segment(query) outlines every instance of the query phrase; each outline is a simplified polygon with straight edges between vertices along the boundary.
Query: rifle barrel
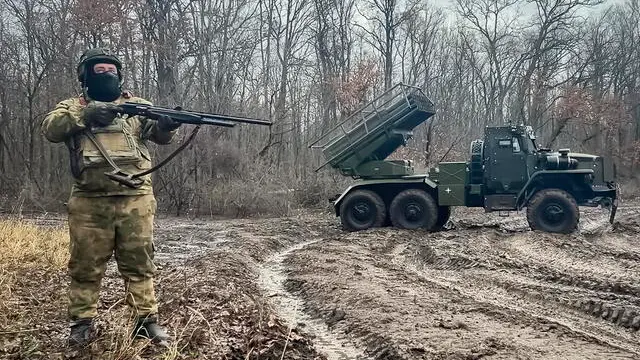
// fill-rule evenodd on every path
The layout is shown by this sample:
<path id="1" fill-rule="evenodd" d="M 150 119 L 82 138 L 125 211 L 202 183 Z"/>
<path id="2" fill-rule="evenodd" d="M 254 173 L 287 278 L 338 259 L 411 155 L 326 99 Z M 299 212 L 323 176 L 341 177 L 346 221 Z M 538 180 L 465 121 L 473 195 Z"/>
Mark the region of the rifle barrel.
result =
<path id="1" fill-rule="evenodd" d="M 266 120 L 237 116 L 216 114 L 200 113 L 187 111 L 188 113 L 201 116 L 205 118 L 212 118 L 227 121 L 261 125 L 271 126 L 272 124 L 270 121 Z"/>
<path id="2" fill-rule="evenodd" d="M 187 110 L 179 110 L 162 107 L 152 106 L 144 104 L 126 102 L 118 107 L 122 112 L 131 115 L 135 115 L 162 114 L 170 116 L 176 121 L 184 123 L 197 124 L 207 124 L 228 127 L 234 127 L 234 122 L 241 123 L 246 123 L 250 124 L 272 126 L 271 122 L 267 120 L 250 118 L 246 117 L 211 113 L 198 112 Z"/>
<path id="3" fill-rule="evenodd" d="M 180 122 L 195 124 L 212 125 L 226 127 L 233 127 L 237 124 L 234 124 L 233 122 L 222 120 L 210 118 L 200 118 L 202 119 L 192 122 L 187 120 L 185 121 L 177 121 Z"/>

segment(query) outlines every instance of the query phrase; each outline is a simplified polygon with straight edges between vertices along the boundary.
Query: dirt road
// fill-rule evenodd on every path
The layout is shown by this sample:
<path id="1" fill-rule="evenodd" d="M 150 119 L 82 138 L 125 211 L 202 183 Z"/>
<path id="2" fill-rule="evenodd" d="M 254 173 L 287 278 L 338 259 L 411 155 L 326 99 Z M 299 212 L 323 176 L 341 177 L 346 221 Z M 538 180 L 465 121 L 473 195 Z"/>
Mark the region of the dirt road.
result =
<path id="1" fill-rule="evenodd" d="M 179 334 L 181 358 L 252 358 L 293 359 L 625 359 L 640 358 L 640 208 L 621 208 L 615 226 L 606 223 L 607 213 L 584 208 L 579 233 L 561 236 L 529 231 L 523 216 L 502 217 L 471 210 L 454 214 L 453 228 L 437 233 L 386 228 L 353 233 L 341 231 L 338 219 L 326 214 L 263 220 L 201 221 L 157 219 L 157 261 L 161 269 L 158 292 L 165 324 Z M 58 345 L 66 333 L 62 308 L 51 305 L 45 318 L 54 323 L 47 337 L 39 338 L 42 354 L 62 354 L 65 350 Z M 112 265 L 100 309 L 107 311 L 118 304 L 120 283 Z M 59 306 L 65 288 L 59 273 L 47 290 Z M 109 347 L 105 341 L 94 353 Z"/>
<path id="2" fill-rule="evenodd" d="M 582 233 L 569 236 L 556 236 L 528 231 L 524 219 L 519 217 L 495 220 L 470 216 L 458 223 L 458 229 L 434 234 L 384 229 L 352 234 L 328 233 L 320 240 L 288 255 L 284 261 L 287 277 L 286 288 L 304 302 L 306 312 L 324 319 L 333 333 L 350 340 L 371 359 L 473 359 L 482 358 L 509 359 L 595 359 L 636 358 L 640 357 L 640 293 L 638 269 L 640 252 L 634 220 L 638 213 L 634 210 L 621 215 L 622 225 L 610 230 L 602 221 L 584 221 Z M 593 214 L 595 218 L 605 219 L 605 215 Z"/>

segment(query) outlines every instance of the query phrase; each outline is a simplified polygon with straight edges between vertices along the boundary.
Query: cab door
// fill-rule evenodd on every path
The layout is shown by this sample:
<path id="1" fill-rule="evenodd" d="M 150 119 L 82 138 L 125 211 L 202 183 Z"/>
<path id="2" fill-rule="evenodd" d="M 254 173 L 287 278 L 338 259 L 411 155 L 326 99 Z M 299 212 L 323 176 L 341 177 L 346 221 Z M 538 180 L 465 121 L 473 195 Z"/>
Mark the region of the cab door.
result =
<path id="1" fill-rule="evenodd" d="M 527 182 L 528 178 L 527 156 L 523 150 L 520 138 L 516 136 L 502 136 L 491 140 L 494 143 L 489 146 L 491 148 L 488 161 L 488 192 L 496 194 L 514 194 L 519 192 Z"/>

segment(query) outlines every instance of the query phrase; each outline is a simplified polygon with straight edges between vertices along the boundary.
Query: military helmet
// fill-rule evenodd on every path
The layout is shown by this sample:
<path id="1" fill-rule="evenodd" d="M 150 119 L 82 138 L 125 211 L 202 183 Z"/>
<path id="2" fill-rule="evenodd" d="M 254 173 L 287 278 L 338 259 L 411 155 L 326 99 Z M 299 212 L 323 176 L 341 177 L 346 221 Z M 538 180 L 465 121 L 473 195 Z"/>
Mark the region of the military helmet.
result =
<path id="1" fill-rule="evenodd" d="M 84 76 L 87 69 L 87 65 L 92 65 L 101 62 L 114 64 L 117 68 L 119 77 L 122 78 L 121 70 L 122 68 L 122 63 L 115 54 L 108 49 L 102 48 L 92 48 L 85 51 L 81 56 L 79 62 L 77 66 L 77 75 L 80 82 L 84 82 Z"/>

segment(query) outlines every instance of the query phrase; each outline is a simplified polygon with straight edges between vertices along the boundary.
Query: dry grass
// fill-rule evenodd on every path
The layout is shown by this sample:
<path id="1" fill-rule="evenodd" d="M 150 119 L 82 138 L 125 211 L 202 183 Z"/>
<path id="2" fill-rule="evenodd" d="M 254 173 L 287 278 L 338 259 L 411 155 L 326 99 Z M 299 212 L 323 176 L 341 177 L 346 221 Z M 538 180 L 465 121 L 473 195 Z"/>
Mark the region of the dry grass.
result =
<path id="1" fill-rule="evenodd" d="M 5 347 L 18 346 L 20 354 L 27 357 L 33 352 L 37 352 L 39 346 L 32 335 L 36 331 L 31 325 L 31 315 L 21 307 L 21 300 L 24 289 L 21 283 L 25 281 L 41 281 L 43 275 L 58 272 L 65 268 L 68 260 L 68 250 L 69 240 L 68 233 L 64 227 L 38 226 L 28 222 L 15 219 L 0 219 L 0 324 L 1 335 L 20 335 L 21 342 L 17 343 L 5 340 L 0 335 L 0 343 Z M 35 287 L 29 291 L 31 298 L 37 298 L 42 288 Z"/>
<path id="2" fill-rule="evenodd" d="M 64 228 L 60 228 L 40 227 L 23 221 L 10 219 L 8 220 L 0 220 L 0 269 L 7 271 L 21 268 L 34 267 L 60 269 L 66 266 L 68 259 L 68 252 L 69 240 L 68 231 Z"/>
<path id="3" fill-rule="evenodd" d="M 0 310 L 4 310 L 7 302 L 11 295 L 13 285 L 19 271 L 27 269 L 61 269 L 66 266 L 68 259 L 68 249 L 69 241 L 68 232 L 63 228 L 40 227 L 23 221 L 12 219 L 2 219 L 0 223 Z"/>
<path id="4" fill-rule="evenodd" d="M 65 316 L 66 287 L 60 283 L 54 288 L 38 279 L 51 277 L 55 279 L 63 279 L 69 256 L 69 234 L 66 226 L 39 226 L 29 222 L 16 219 L 1 219 L 0 224 L 0 323 L 7 325 L 0 326 L 0 359 L 6 351 L 19 358 L 54 356 L 56 352 L 46 355 L 52 349 L 50 345 L 38 339 L 38 329 L 51 329 L 67 324 L 55 320 L 52 324 L 49 319 Z M 92 352 L 101 353 L 100 358 L 108 360 L 139 358 L 143 352 L 148 351 L 148 342 L 134 342 L 129 335 L 131 320 L 125 307 L 113 307 L 97 318 L 97 325 L 100 329 L 97 341 L 91 345 Z M 175 359 L 178 352 L 175 344 L 161 355 L 162 359 Z M 70 352 L 71 357 L 82 358 L 84 354 Z M 38 305 L 43 300 L 47 302 L 47 311 Z M 30 305 L 31 300 L 36 303 Z"/>

